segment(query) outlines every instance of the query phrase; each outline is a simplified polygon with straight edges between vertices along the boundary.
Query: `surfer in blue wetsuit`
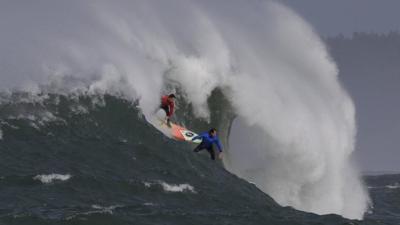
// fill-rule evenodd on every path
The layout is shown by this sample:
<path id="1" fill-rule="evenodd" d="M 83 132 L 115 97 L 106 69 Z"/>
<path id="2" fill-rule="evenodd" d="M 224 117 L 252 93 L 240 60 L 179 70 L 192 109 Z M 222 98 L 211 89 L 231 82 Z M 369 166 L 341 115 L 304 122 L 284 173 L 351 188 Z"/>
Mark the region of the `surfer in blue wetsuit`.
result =
<path id="1" fill-rule="evenodd" d="M 222 159 L 222 146 L 217 136 L 217 131 L 214 127 L 207 132 L 205 132 L 193 138 L 192 140 L 201 139 L 202 139 L 202 141 L 194 150 L 194 152 L 198 152 L 205 149 L 208 151 L 212 160 L 215 160 L 215 153 L 213 145 L 214 143 L 217 147 L 219 152 L 218 158 L 219 156 L 219 159 Z"/>

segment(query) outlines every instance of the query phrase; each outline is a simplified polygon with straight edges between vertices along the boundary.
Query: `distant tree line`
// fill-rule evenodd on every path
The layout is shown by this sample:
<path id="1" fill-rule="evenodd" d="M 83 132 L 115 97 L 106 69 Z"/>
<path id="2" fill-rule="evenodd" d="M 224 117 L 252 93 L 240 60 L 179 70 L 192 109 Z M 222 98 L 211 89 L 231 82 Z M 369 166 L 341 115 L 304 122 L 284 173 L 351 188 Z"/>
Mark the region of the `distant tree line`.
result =
<path id="1" fill-rule="evenodd" d="M 390 72 L 389 73 L 400 75 L 400 32 L 392 32 L 381 34 L 377 33 L 359 32 L 354 33 L 351 37 L 345 37 L 344 35 L 340 35 L 333 37 L 324 38 L 331 54 L 340 68 L 345 69 L 343 72 L 354 72 L 356 66 L 361 67 L 359 72 L 380 73 Z"/>

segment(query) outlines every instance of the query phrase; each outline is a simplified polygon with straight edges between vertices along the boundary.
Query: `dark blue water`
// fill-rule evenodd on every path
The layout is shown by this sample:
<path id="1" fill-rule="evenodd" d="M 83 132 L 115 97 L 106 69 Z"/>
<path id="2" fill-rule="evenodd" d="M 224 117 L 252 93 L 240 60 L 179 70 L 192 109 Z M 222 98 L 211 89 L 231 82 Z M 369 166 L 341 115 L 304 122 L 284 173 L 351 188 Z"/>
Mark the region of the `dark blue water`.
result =
<path id="1" fill-rule="evenodd" d="M 371 190 L 375 207 L 372 214 L 367 215 L 368 220 L 363 222 L 347 220 L 335 215 L 321 216 L 297 211 L 288 207 L 281 207 L 253 185 L 227 172 L 219 161 L 210 161 L 207 153 L 196 154 L 191 151 L 194 146 L 188 143 L 177 142 L 167 138 L 148 124 L 134 103 L 114 96 L 93 96 L 33 95 L 20 93 L 4 96 L 0 108 L 1 139 L 0 146 L 0 224 L 172 224 L 294 224 L 399 224 L 399 188 L 388 189 L 383 186 L 399 181 L 398 176 L 385 183 L 379 177 L 368 179 L 369 185 L 377 184 Z M 223 99 L 215 92 L 210 103 L 212 114 L 211 122 L 191 120 L 191 113 L 179 114 L 180 123 L 189 125 L 196 131 L 201 131 L 213 125 L 226 132 L 221 132 L 221 138 L 226 142 L 229 132 L 230 123 L 233 117 L 228 110 L 222 110 Z M 181 112 L 190 112 L 190 107 L 181 103 Z M 390 178 L 383 177 L 384 181 Z"/>
<path id="2" fill-rule="evenodd" d="M 373 207 L 368 215 L 367 213 L 367 218 L 373 219 L 377 221 L 383 221 L 392 224 L 400 224 L 400 174 L 396 174 L 392 175 L 367 176 L 365 179 L 366 180 L 373 204 Z"/>

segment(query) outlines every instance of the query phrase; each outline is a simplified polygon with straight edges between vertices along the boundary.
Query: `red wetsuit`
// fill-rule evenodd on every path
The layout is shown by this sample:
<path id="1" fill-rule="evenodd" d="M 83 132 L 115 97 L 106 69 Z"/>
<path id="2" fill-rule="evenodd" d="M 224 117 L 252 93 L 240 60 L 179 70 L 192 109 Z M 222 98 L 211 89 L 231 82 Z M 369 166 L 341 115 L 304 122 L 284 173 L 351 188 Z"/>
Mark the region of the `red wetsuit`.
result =
<path id="1" fill-rule="evenodd" d="M 164 96 L 162 96 L 161 101 L 161 108 L 165 110 L 167 117 L 171 117 L 173 115 L 174 111 L 174 102 L 169 102 L 168 100 L 168 96 L 166 95 Z"/>

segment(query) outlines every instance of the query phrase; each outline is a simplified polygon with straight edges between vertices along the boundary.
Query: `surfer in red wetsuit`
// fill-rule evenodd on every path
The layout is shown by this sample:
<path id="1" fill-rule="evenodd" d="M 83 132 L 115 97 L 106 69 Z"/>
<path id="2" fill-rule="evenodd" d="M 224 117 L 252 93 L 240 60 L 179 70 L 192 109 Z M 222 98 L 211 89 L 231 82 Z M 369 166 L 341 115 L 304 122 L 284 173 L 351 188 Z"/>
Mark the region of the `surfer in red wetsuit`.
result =
<path id="1" fill-rule="evenodd" d="M 173 94 L 169 94 L 171 95 L 165 95 L 161 97 L 161 104 L 160 108 L 164 110 L 166 114 L 167 118 L 167 124 L 170 128 L 170 118 L 173 114 L 174 113 L 175 101 L 175 95 Z"/>

